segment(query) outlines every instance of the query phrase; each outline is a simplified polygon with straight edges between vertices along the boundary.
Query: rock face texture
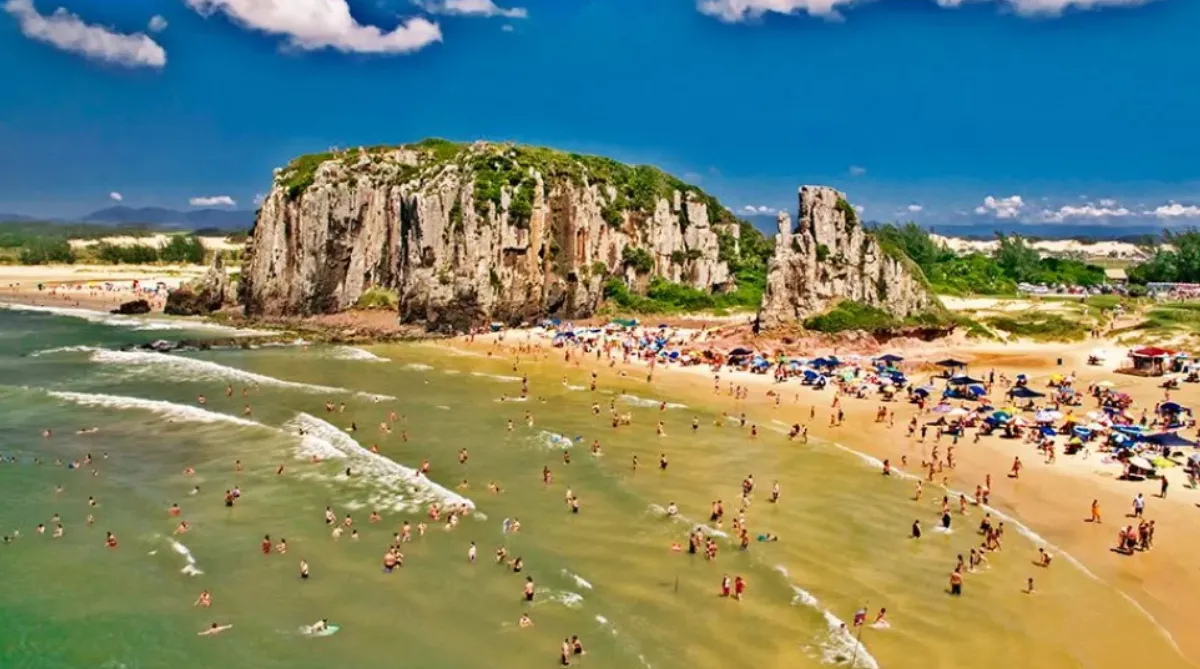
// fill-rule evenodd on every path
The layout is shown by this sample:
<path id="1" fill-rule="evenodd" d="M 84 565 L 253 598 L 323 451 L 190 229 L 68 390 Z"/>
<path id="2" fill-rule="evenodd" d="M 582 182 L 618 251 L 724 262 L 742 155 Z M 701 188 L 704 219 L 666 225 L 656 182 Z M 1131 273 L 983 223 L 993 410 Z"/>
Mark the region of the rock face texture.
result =
<path id="1" fill-rule="evenodd" d="M 774 256 L 769 264 L 766 287 L 758 318 L 759 328 L 768 329 L 796 322 L 831 308 L 843 300 L 851 300 L 881 309 L 898 318 L 905 318 L 925 313 L 941 307 L 912 262 L 901 254 L 886 252 L 869 232 L 863 230 L 855 211 L 841 193 L 829 187 L 804 186 L 799 189 L 799 222 L 794 229 L 787 213 L 779 213 Z"/>
<path id="2" fill-rule="evenodd" d="M 165 314 L 185 316 L 205 315 L 218 310 L 233 300 L 234 296 L 230 282 L 219 253 L 214 258 L 214 263 L 201 280 L 190 285 L 182 286 L 169 294 L 164 309 Z"/>
<path id="3" fill-rule="evenodd" d="M 273 188 L 262 204 L 241 273 L 240 299 L 249 315 L 302 315 L 340 311 L 353 306 L 368 288 L 395 291 L 402 321 L 427 323 L 430 329 L 452 331 L 494 320 L 513 323 L 545 316 L 571 318 L 590 316 L 602 299 L 605 280 L 615 276 L 637 291 L 655 276 L 716 292 L 734 287 L 729 265 L 720 258 L 720 243 L 737 245 L 738 221 L 710 196 L 651 167 L 633 167 L 602 158 L 506 144 L 455 144 L 438 139 L 406 146 L 364 149 L 302 157 L 276 173 Z"/>

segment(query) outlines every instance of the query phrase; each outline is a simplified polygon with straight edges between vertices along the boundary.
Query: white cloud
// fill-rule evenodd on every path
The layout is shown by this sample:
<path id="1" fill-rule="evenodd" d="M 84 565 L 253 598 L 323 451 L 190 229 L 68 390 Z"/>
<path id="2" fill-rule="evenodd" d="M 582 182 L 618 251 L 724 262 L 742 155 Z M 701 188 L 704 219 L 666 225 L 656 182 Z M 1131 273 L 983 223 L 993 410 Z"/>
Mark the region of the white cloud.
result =
<path id="1" fill-rule="evenodd" d="M 3 6 L 4 10 L 18 20 L 22 33 L 28 38 L 51 45 L 59 49 L 91 59 L 128 67 L 142 67 L 163 68 L 166 63 L 166 52 L 159 44 L 143 33 L 123 34 L 106 27 L 87 24 L 78 16 L 60 7 L 50 16 L 39 14 L 32 0 L 7 0 Z"/>
<path id="2" fill-rule="evenodd" d="M 907 206 L 907 211 L 914 213 L 918 213 L 924 210 L 922 205 L 916 204 L 911 204 Z"/>
<path id="3" fill-rule="evenodd" d="M 697 6 L 700 12 L 726 22 L 733 23 L 760 18 L 767 13 L 794 14 L 803 12 L 813 16 L 829 18 L 839 18 L 837 7 L 853 5 L 856 0 L 698 0 Z"/>
<path id="4" fill-rule="evenodd" d="M 1146 4 L 1153 0 L 995 0 L 998 2 L 1012 7 L 1017 14 L 1028 16 L 1058 16 L 1068 9 L 1086 10 L 1107 7 L 1130 7 Z M 936 0 L 941 7 L 955 8 L 976 0 Z"/>
<path id="5" fill-rule="evenodd" d="M 164 31 L 168 27 L 168 23 L 166 19 L 160 15 L 155 15 L 150 20 L 148 24 L 148 30 L 155 33 Z"/>
<path id="6" fill-rule="evenodd" d="M 1117 203 L 1115 199 L 1100 199 L 1098 202 L 1101 207 L 1115 207 Z"/>
<path id="7" fill-rule="evenodd" d="M 770 215 L 778 213 L 778 209 L 766 206 L 745 205 L 740 211 L 741 213 L 749 215 Z"/>
<path id="8" fill-rule="evenodd" d="M 849 174 L 856 177 L 865 175 L 867 173 L 867 169 L 864 167 L 855 165 L 849 166 Z"/>
<path id="9" fill-rule="evenodd" d="M 839 8 L 860 4 L 867 4 L 868 0 L 697 0 L 697 8 L 701 12 L 725 22 L 734 23 L 757 19 L 768 13 L 788 15 L 801 13 L 836 20 L 841 18 Z M 1135 6 L 1145 4 L 1153 0 L 993 0 L 999 4 L 1010 7 L 1018 14 L 1025 16 L 1058 16 L 1068 9 L 1086 10 L 1106 7 Z M 969 2 L 982 2 L 987 0 L 936 0 L 936 4 L 944 8 L 956 8 Z"/>
<path id="10" fill-rule="evenodd" d="M 1168 203 L 1170 204 L 1160 206 L 1153 210 L 1144 213 L 1161 218 L 1200 218 L 1200 206 L 1194 205 L 1185 205 L 1175 202 Z"/>
<path id="11" fill-rule="evenodd" d="M 496 5 L 494 0 L 413 0 L 417 5 L 430 13 L 439 14 L 465 16 L 494 17 L 501 17 L 513 19 L 523 19 L 528 17 L 528 10 L 522 7 L 504 8 Z"/>
<path id="12" fill-rule="evenodd" d="M 1114 207 L 1115 203 L 1113 200 L 1101 200 L 1099 207 L 1089 204 L 1078 206 L 1065 205 L 1056 210 L 1044 210 L 1041 217 L 1046 220 L 1056 222 L 1063 222 L 1072 218 L 1088 218 L 1095 219 L 1130 217 L 1134 213 L 1125 207 Z"/>
<path id="13" fill-rule="evenodd" d="M 189 200 L 189 204 L 195 207 L 236 206 L 236 202 L 230 196 L 224 195 L 219 196 L 199 197 L 194 197 Z"/>
<path id="14" fill-rule="evenodd" d="M 221 12 L 242 27 L 274 35 L 286 36 L 289 46 L 306 50 L 332 49 L 352 53 L 393 54 L 414 52 L 443 39 L 437 24 L 421 17 L 409 18 L 390 32 L 386 32 L 375 26 L 360 24 L 352 17 L 347 0 L 210 0 L 184 0 L 189 7 L 205 17 Z"/>
<path id="15" fill-rule="evenodd" d="M 123 195 L 119 192 L 114 191 L 110 192 L 109 196 L 111 200 L 119 202 L 123 200 Z"/>
<path id="16" fill-rule="evenodd" d="M 856 211 L 857 213 L 861 214 L 865 211 L 865 207 L 861 205 L 853 205 L 853 207 Z"/>
<path id="17" fill-rule="evenodd" d="M 997 198 L 993 196 L 987 196 L 984 200 L 983 204 L 975 209 L 975 214 L 986 215 L 991 215 L 997 218 L 1004 219 L 1016 218 L 1021 211 L 1025 204 L 1020 195 L 1014 195 L 1006 198 Z"/>

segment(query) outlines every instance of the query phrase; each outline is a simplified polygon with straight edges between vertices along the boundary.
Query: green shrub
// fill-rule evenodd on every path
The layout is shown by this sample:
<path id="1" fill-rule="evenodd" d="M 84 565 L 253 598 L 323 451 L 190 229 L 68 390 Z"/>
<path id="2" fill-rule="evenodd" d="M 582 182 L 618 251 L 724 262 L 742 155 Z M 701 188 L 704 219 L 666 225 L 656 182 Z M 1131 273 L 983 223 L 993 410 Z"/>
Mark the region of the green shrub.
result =
<path id="1" fill-rule="evenodd" d="M 114 245 L 103 241 L 95 247 L 97 256 L 101 261 L 116 264 L 147 264 L 157 262 L 159 258 L 159 248 L 143 244 L 123 245 Z"/>
<path id="2" fill-rule="evenodd" d="M 168 243 L 159 250 L 158 255 L 159 259 L 164 262 L 177 263 L 202 264 L 205 260 L 206 250 L 198 237 L 191 235 L 176 235 L 171 237 Z"/>
<path id="3" fill-rule="evenodd" d="M 831 310 L 804 320 L 803 324 L 806 329 L 824 333 L 836 333 L 848 331 L 882 332 L 893 329 L 900 324 L 897 320 L 882 310 L 854 301 L 844 300 Z"/>
<path id="4" fill-rule="evenodd" d="M 367 289 L 359 298 L 356 303 L 356 308 L 369 310 L 380 309 L 395 309 L 398 304 L 398 294 L 394 291 L 374 286 Z"/>
<path id="5" fill-rule="evenodd" d="M 622 266 L 633 268 L 637 274 L 649 274 L 655 269 L 655 261 L 653 257 L 646 249 L 639 247 L 626 246 L 622 252 Z"/>
<path id="6" fill-rule="evenodd" d="M 997 316 L 986 319 L 985 323 L 991 327 L 1018 337 L 1023 337 L 1043 341 L 1080 341 L 1088 335 L 1090 328 L 1084 323 L 1067 319 L 1060 315 L 1041 312 L 1025 312 L 1018 315 L 1008 316 Z"/>
<path id="7" fill-rule="evenodd" d="M 20 264 L 31 265 L 38 265 L 56 263 L 70 264 L 75 262 L 76 258 L 74 253 L 66 239 L 34 239 L 26 242 L 19 255 Z"/>

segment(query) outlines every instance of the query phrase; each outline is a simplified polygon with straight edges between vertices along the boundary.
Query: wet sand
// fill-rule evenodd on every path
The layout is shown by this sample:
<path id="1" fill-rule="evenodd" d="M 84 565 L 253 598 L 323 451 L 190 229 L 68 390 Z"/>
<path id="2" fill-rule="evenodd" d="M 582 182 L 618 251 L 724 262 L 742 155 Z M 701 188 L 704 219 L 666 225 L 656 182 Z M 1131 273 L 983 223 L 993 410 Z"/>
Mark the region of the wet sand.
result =
<path id="1" fill-rule="evenodd" d="M 1087 459 L 1059 454 L 1057 463 L 1048 465 L 1031 444 L 992 436 L 973 444 L 973 430 L 955 448 L 956 468 L 937 476 L 948 476 L 950 488 L 970 495 L 991 474 L 991 506 L 1024 522 L 1048 542 L 1078 560 L 1086 570 L 1121 593 L 1161 626 L 1191 665 L 1200 662 L 1200 638 L 1190 634 L 1191 623 L 1200 619 L 1200 573 L 1190 567 L 1194 554 L 1200 547 L 1200 491 L 1185 489 L 1180 469 L 1170 470 L 1171 486 L 1167 500 L 1158 499 L 1159 481 L 1131 482 L 1118 480 L 1120 465 L 1102 463 L 1102 454 L 1094 453 Z M 933 444 L 932 430 L 925 445 L 906 437 L 906 425 L 918 409 L 902 400 L 886 404 L 896 413 L 894 428 L 874 421 L 880 400 L 842 398 L 845 421 L 841 426 L 829 428 L 833 392 L 815 393 L 795 380 L 779 385 L 769 376 L 721 371 L 721 394 L 713 394 L 712 374 L 708 367 L 659 366 L 648 386 L 658 395 L 725 408 L 731 414 L 745 413 L 761 425 L 775 421 L 807 425 L 812 436 L 837 442 L 855 451 L 899 465 L 901 456 L 907 455 L 911 470 Z M 1113 373 L 1114 359 L 1102 368 L 1085 365 L 1089 351 L 1102 346 L 1116 355 L 1126 351 L 1110 342 L 1092 340 L 1074 345 L 1001 345 L 957 346 L 952 354 L 970 363 L 974 373 L 1028 374 L 1034 388 L 1043 388 L 1050 374 L 1076 372 L 1080 389 L 1093 380 L 1110 380 L 1135 399 L 1134 410 L 1150 409 L 1164 397 L 1159 380 Z M 1120 527 L 1129 522 L 1133 497 L 1140 492 L 1147 497 L 1146 517 L 1158 521 L 1154 550 L 1129 556 L 1113 552 Z M 511 331 L 502 343 L 508 355 L 516 355 L 516 345 L 533 343 L 546 349 L 546 362 L 563 364 L 563 350 L 550 348 L 547 340 L 529 339 Z M 592 355 L 566 365 L 578 378 L 595 369 L 602 383 L 615 372 Z M 1185 384 L 1170 397 L 1187 407 L 1200 405 L 1200 385 Z M 461 338 L 454 344 L 483 354 L 496 344 L 496 336 L 479 337 L 473 344 Z M 947 350 L 940 346 L 897 352 L 910 358 L 936 359 Z M 644 381 L 647 369 L 642 363 L 618 364 L 614 370 Z M 736 401 L 726 393 L 730 381 L 751 388 L 748 400 Z M 1105 522 L 1098 525 L 1088 521 L 1092 499 L 1099 500 Z M 1018 481 L 1007 477 L 1015 455 L 1026 465 Z M 783 403 L 776 409 L 769 390 L 781 390 Z M 1087 397 L 1078 414 L 1095 409 L 1094 401 Z M 909 378 L 923 382 L 932 372 L 913 372 Z M 941 492 L 927 486 L 927 497 Z M 951 441 L 942 439 L 942 453 Z M 816 419 L 808 418 L 815 405 Z"/>

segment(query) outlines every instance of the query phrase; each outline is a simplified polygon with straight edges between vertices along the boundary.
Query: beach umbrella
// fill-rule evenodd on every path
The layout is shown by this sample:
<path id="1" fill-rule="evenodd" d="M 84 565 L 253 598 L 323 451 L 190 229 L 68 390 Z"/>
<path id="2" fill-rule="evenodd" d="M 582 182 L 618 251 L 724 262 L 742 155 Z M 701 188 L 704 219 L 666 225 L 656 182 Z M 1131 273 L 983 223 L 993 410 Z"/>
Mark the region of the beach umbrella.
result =
<path id="1" fill-rule="evenodd" d="M 932 409 L 932 412 L 936 413 L 943 414 L 951 412 L 953 408 L 949 404 L 941 403 Z"/>
<path id="2" fill-rule="evenodd" d="M 934 363 L 938 366 L 949 368 L 961 368 L 966 366 L 966 363 L 955 359 L 950 358 Z"/>
<path id="3" fill-rule="evenodd" d="M 1180 413 L 1184 408 L 1179 404 L 1175 402 L 1168 401 L 1161 404 L 1159 408 L 1160 413 Z"/>
<path id="4" fill-rule="evenodd" d="M 1194 467 L 1200 466 L 1200 453 L 1194 453 L 1188 456 L 1188 464 Z"/>
<path id="5" fill-rule="evenodd" d="M 1106 388 L 1113 388 L 1115 385 L 1112 381 L 1105 380 L 1095 384 L 1099 387 Z"/>
<path id="6" fill-rule="evenodd" d="M 1145 458 L 1140 456 L 1132 456 L 1127 462 L 1132 466 L 1145 471 L 1152 471 L 1155 469 L 1154 464 Z"/>
<path id="7" fill-rule="evenodd" d="M 1041 410 L 1036 413 L 1035 420 L 1039 423 L 1050 423 L 1062 417 L 1062 413 L 1055 411 Z"/>
<path id="8" fill-rule="evenodd" d="M 899 362 L 904 360 L 904 358 L 897 355 L 891 354 L 886 354 L 876 359 L 882 361 L 886 363 L 890 363 Z"/>
<path id="9" fill-rule="evenodd" d="M 966 375 L 959 375 L 951 378 L 948 382 L 951 385 L 960 385 L 983 384 L 982 380 L 973 378 Z"/>
<path id="10" fill-rule="evenodd" d="M 948 417 L 959 417 L 968 415 L 971 412 L 961 407 L 951 409 L 947 414 Z"/>

